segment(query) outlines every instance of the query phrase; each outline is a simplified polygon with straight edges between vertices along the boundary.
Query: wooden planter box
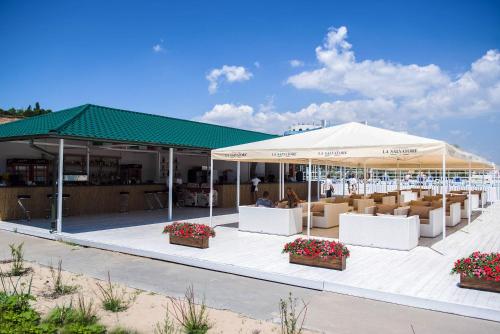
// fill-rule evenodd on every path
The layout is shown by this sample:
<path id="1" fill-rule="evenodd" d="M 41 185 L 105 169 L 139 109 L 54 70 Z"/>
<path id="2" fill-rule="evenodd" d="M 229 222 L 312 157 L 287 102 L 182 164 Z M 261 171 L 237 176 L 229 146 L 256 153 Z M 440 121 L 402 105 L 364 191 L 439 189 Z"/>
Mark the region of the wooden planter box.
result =
<path id="1" fill-rule="evenodd" d="M 460 281 L 459 285 L 460 287 L 465 288 L 481 290 L 493 292 L 500 292 L 500 282 L 492 281 L 479 278 L 464 276 L 465 275 L 460 275 Z"/>
<path id="2" fill-rule="evenodd" d="M 346 257 L 337 258 L 335 257 L 322 258 L 318 257 L 313 257 L 298 255 L 289 254 L 289 262 L 291 263 L 304 265 L 325 268 L 330 269 L 341 270 L 345 270 L 346 266 Z"/>
<path id="3" fill-rule="evenodd" d="M 208 237 L 202 238 L 186 238 L 175 236 L 169 234 L 169 240 L 170 244 L 173 244 L 186 246 L 200 248 L 204 249 L 209 247 L 209 239 Z"/>

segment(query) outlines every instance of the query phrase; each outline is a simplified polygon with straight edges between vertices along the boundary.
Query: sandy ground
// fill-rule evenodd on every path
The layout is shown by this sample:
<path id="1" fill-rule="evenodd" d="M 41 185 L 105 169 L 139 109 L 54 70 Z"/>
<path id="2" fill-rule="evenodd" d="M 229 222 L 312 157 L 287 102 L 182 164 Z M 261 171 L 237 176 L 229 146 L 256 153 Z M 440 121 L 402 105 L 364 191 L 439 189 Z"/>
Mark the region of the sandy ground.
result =
<path id="1" fill-rule="evenodd" d="M 101 305 L 100 293 L 96 283 L 106 283 L 90 277 L 63 271 L 63 284 L 76 286 L 77 290 L 72 294 L 56 298 L 46 297 L 51 293 L 53 284 L 52 274 L 50 269 L 34 263 L 26 263 L 26 266 L 32 269 L 30 273 L 21 277 L 20 283 L 28 283 L 32 276 L 32 294 L 37 298 L 33 305 L 43 316 L 56 306 L 68 305 L 72 302 L 77 303 L 78 295 L 83 295 L 86 301 L 92 301 L 102 324 L 111 329 L 117 327 L 136 330 L 140 333 L 153 333 L 157 323 L 163 323 L 167 309 L 172 310 L 171 300 L 166 296 L 115 284 L 118 289 L 130 303 L 129 308 L 125 311 L 114 313 L 103 309 Z M 209 308 L 209 319 L 213 327 L 208 333 L 247 333 L 251 334 L 280 333 L 280 325 L 276 323 L 257 320 L 226 310 L 221 310 Z M 10 264 L 0 264 L 0 269 L 4 272 L 8 271 Z M 307 330 L 303 333 L 312 333 Z M 14 282 L 18 279 L 13 277 Z M 201 299 L 202 296 L 195 296 Z M 111 280 L 113 279 L 111 272 Z"/>

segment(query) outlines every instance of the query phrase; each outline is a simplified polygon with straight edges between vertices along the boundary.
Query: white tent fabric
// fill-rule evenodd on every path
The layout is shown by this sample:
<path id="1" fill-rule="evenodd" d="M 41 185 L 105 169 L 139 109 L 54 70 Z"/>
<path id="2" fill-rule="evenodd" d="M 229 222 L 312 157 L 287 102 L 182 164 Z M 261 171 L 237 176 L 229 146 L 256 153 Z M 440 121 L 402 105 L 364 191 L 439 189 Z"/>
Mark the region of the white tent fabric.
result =
<path id="1" fill-rule="evenodd" d="M 311 160 L 313 164 L 324 164 L 353 167 L 366 165 L 372 168 L 431 168 L 442 168 L 443 154 L 446 160 L 446 169 L 494 169 L 493 164 L 478 156 L 461 150 L 443 141 L 416 136 L 405 133 L 370 126 L 354 122 L 340 125 L 257 142 L 217 149 L 212 151 L 212 159 L 217 160 L 257 162 L 279 162 L 307 164 Z"/>

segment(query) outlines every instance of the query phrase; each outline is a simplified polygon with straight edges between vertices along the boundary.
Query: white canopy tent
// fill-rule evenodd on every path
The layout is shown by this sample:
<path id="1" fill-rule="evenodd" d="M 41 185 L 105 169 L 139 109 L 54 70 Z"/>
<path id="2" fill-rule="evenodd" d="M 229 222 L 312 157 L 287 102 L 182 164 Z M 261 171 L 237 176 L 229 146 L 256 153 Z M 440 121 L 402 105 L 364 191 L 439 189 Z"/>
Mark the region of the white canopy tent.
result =
<path id="1" fill-rule="evenodd" d="M 309 165 L 308 224 L 308 237 L 310 232 L 311 172 L 313 164 L 320 165 L 332 165 L 345 167 L 396 168 L 430 168 L 443 170 L 443 187 L 445 183 L 445 170 L 469 170 L 469 193 L 470 191 L 470 170 L 475 169 L 487 170 L 495 168 L 493 164 L 478 156 L 461 150 L 443 141 L 416 136 L 405 133 L 370 126 L 354 122 L 340 125 L 267 140 L 212 150 L 211 155 L 212 165 L 214 160 L 219 160 L 243 162 L 294 163 Z M 443 188 L 443 207 L 447 206 L 444 187 Z M 212 217 L 212 203 L 210 203 L 210 217 Z"/>

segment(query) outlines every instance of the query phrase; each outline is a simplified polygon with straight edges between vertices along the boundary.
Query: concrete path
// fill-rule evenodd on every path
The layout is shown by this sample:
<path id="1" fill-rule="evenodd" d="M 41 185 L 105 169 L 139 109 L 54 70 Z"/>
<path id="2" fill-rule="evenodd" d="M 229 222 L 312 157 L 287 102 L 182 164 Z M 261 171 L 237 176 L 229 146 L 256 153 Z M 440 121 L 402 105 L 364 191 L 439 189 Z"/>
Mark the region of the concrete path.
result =
<path id="1" fill-rule="evenodd" d="M 308 316 L 306 326 L 324 333 L 440 333 L 500 333 L 500 323 L 469 318 L 337 294 L 312 290 L 190 267 L 112 252 L 70 245 L 62 243 L 4 231 L 0 231 L 0 259 L 9 257 L 9 243 L 25 243 L 25 259 L 45 265 L 62 260 L 64 269 L 69 271 L 103 279 L 109 269 L 113 280 L 133 287 L 172 296 L 182 296 L 187 285 L 192 283 L 199 295 L 205 295 L 207 303 L 210 307 L 231 310 L 256 319 L 273 320 L 277 318 L 277 306 L 280 298 L 287 296 L 289 292 L 309 303 Z"/>

